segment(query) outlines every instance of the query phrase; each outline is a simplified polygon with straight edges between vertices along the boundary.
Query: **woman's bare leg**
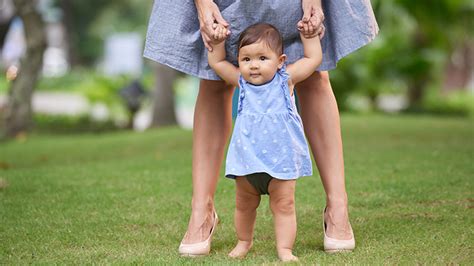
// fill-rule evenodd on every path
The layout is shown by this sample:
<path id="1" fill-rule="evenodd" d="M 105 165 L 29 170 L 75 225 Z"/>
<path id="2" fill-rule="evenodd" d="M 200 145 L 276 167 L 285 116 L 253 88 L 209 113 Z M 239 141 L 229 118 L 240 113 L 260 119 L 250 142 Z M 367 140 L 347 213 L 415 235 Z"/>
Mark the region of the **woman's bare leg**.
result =
<path id="1" fill-rule="evenodd" d="M 316 72 L 307 79 L 297 85 L 297 89 L 301 110 L 301 116 L 303 121 L 305 133 L 311 147 L 322 181 L 326 194 L 326 199 L 327 209 L 325 218 L 327 225 L 326 233 L 330 237 L 338 239 L 349 239 L 352 237 L 349 223 L 347 194 L 345 188 L 344 163 L 339 113 L 336 100 L 330 84 L 328 71 Z"/>
<path id="2" fill-rule="evenodd" d="M 220 81 L 201 80 L 199 92 L 196 103 L 194 116 L 193 135 L 192 172 L 193 195 L 192 198 L 192 211 L 187 232 L 182 243 L 196 243 L 205 240 L 209 235 L 213 223 L 214 195 L 222 162 L 224 158 L 224 150 L 231 131 L 232 123 L 232 102 L 233 88 Z"/>

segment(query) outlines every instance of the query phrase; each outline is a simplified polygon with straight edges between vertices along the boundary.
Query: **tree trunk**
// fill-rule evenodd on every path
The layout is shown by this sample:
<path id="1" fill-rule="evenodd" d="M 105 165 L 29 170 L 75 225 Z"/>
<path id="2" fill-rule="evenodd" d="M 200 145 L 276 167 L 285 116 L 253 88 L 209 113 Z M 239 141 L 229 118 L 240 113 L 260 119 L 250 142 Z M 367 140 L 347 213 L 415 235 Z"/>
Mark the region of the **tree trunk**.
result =
<path id="1" fill-rule="evenodd" d="M 474 68 L 474 42 L 467 39 L 462 42 L 453 52 L 449 59 L 445 68 L 444 74 L 443 91 L 448 92 L 456 90 L 463 90 L 468 89 L 469 83 L 473 78 Z"/>
<path id="2" fill-rule="evenodd" d="M 412 111 L 417 111 L 421 110 L 422 106 L 422 101 L 424 96 L 425 88 L 428 83 L 428 79 L 426 78 L 418 78 L 420 79 L 415 79 L 410 81 L 408 87 L 408 95 L 409 109 L 414 110 Z"/>
<path id="3" fill-rule="evenodd" d="M 166 66 L 157 63 L 156 70 L 156 82 L 155 89 L 153 95 L 153 104 L 152 127 L 157 127 L 169 125 L 173 125 L 177 124 L 175 112 L 174 97 L 173 84 L 178 72 Z"/>
<path id="4" fill-rule="evenodd" d="M 408 79 L 408 101 L 409 105 L 408 109 L 415 111 L 421 110 L 422 106 L 422 101 L 424 97 L 426 87 L 431 77 L 432 65 L 424 68 L 421 72 L 413 73 Z M 429 47 L 428 40 L 425 33 L 419 29 L 418 29 L 413 40 L 414 44 L 414 51 L 422 52 L 425 47 Z"/>
<path id="5" fill-rule="evenodd" d="M 63 12 L 63 17 L 62 22 L 65 27 L 65 38 L 67 45 L 68 60 L 72 68 L 76 66 L 80 63 L 78 56 L 73 33 L 75 28 L 74 21 L 74 14 L 72 11 L 73 7 L 70 0 L 63 0 L 59 3 Z"/>
<path id="6" fill-rule="evenodd" d="M 5 21 L 4 22 L 0 21 L 0 50 L 4 49 L 3 48 L 6 37 L 7 34 L 11 24 L 13 20 L 11 17 L 10 19 L 9 19 Z"/>
<path id="7" fill-rule="evenodd" d="M 6 135 L 11 137 L 15 136 L 19 133 L 26 131 L 31 127 L 32 115 L 32 106 L 31 108 L 32 94 L 34 89 L 42 66 L 43 54 L 46 46 L 46 42 L 44 29 L 45 29 L 41 16 L 36 10 L 36 5 L 37 1 L 25 0 L 14 0 L 17 13 L 23 21 L 26 43 L 26 52 L 24 56 L 20 61 L 20 69 L 17 77 L 11 84 L 8 95 L 8 101 L 5 114 L 5 131 Z"/>

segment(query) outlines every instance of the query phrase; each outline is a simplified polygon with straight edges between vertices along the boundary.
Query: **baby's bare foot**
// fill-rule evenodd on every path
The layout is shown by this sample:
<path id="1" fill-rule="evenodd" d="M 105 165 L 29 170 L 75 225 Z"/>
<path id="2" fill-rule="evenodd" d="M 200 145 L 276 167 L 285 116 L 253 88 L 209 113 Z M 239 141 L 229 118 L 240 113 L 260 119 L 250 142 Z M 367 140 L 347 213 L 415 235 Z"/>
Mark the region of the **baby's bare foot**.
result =
<path id="1" fill-rule="evenodd" d="M 234 248 L 228 255 L 233 258 L 242 258 L 246 256 L 253 244 L 252 241 L 241 241 L 239 240 L 237 244 Z"/>
<path id="2" fill-rule="evenodd" d="M 281 261 L 285 262 L 298 261 L 298 257 L 297 257 L 292 254 L 292 250 L 288 249 L 282 249 L 277 251 L 278 252 L 278 256 Z"/>

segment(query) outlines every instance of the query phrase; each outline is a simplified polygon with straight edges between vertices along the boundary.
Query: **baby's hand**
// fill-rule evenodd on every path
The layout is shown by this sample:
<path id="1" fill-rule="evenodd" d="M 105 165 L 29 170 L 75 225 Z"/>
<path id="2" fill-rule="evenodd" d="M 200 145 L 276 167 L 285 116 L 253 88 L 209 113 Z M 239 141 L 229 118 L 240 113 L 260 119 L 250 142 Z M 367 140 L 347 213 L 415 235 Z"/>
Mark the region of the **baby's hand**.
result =
<path id="1" fill-rule="evenodd" d="M 300 32 L 304 37 L 305 38 L 310 39 L 308 38 L 313 38 L 317 36 L 321 39 L 323 38 L 325 32 L 325 28 L 322 22 L 319 26 L 318 28 L 316 24 L 315 26 L 311 20 L 305 21 L 301 20 L 297 23 L 297 27 Z"/>
<path id="2" fill-rule="evenodd" d="M 211 44 L 218 44 L 224 41 L 230 34 L 230 30 L 227 29 L 227 28 L 220 24 L 216 23 L 214 23 L 213 26 L 214 32 L 212 33 Z"/>

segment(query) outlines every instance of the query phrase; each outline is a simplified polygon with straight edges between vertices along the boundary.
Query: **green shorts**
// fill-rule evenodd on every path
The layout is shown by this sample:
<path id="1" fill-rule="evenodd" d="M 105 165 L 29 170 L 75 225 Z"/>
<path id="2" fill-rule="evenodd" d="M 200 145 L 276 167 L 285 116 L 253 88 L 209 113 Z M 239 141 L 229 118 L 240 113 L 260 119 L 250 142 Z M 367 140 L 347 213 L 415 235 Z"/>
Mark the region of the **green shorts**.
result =
<path id="1" fill-rule="evenodd" d="M 270 182 L 273 177 L 266 173 L 254 173 L 246 176 L 246 177 L 248 181 L 257 191 L 260 195 L 269 194 L 268 191 L 268 187 Z"/>

